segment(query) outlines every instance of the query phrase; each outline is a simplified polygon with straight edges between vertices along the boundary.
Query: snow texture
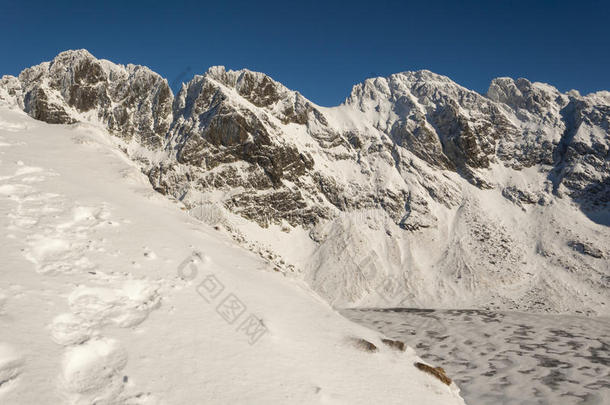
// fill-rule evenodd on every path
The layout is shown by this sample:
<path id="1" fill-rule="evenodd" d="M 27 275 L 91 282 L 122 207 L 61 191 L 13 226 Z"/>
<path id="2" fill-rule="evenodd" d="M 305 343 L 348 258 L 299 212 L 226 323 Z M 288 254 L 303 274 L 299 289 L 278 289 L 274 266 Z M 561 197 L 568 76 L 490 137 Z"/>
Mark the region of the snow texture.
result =
<path id="1" fill-rule="evenodd" d="M 52 125 L 34 120 L 16 108 L 0 107 L 0 256 L 3 260 L 0 281 L 0 404 L 132 404 L 359 404 L 382 403 L 464 404 L 456 385 L 447 386 L 413 366 L 419 359 L 410 347 L 403 352 L 386 347 L 380 340 L 385 336 L 345 320 L 301 281 L 274 271 L 270 264 L 238 245 L 225 230 L 217 230 L 189 216 L 180 205 L 153 191 L 145 174 L 111 143 L 109 133 L 91 125 Z M 364 339 L 379 348 L 376 352 L 363 351 L 355 342 Z"/>

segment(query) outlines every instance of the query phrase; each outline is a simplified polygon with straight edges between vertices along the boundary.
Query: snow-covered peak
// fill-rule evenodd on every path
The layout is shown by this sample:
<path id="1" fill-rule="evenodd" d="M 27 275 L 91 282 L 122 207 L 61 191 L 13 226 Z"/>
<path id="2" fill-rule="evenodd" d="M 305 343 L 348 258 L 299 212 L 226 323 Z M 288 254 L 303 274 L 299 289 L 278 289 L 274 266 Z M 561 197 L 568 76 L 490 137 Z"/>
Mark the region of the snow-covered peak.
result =
<path id="1" fill-rule="evenodd" d="M 77 50 L 67 50 L 60 53 L 49 63 L 49 68 L 52 69 L 55 67 L 59 70 L 60 69 L 73 69 L 79 65 L 87 62 L 92 63 L 96 65 L 101 65 L 101 60 L 99 60 L 88 51 L 85 49 L 79 49 Z M 109 61 L 104 61 L 108 64 L 114 66 L 119 66 Z"/>
<path id="2" fill-rule="evenodd" d="M 213 66 L 208 69 L 204 76 L 234 90 L 242 97 L 258 107 L 269 107 L 279 102 L 296 97 L 297 92 L 290 90 L 264 73 L 252 71 L 248 69 L 232 70 L 228 70 L 223 66 Z"/>
<path id="3" fill-rule="evenodd" d="M 401 76 L 406 79 L 410 81 L 440 82 L 443 83 L 454 83 L 449 77 L 442 75 L 436 73 L 426 69 L 414 71 L 407 71 L 396 73 L 391 76 Z"/>
<path id="4" fill-rule="evenodd" d="M 402 97 L 406 97 L 413 96 L 425 102 L 436 102 L 444 98 L 451 98 L 458 99 L 467 94 L 471 97 L 477 97 L 476 93 L 465 88 L 459 85 L 446 76 L 440 75 L 427 70 L 420 70 L 418 71 L 409 71 L 393 74 L 387 77 L 379 77 L 366 79 L 363 83 L 358 84 L 353 87 L 350 97 L 346 100 L 346 104 L 361 106 L 366 103 L 367 99 L 375 101 L 386 99 L 394 102 Z"/>
<path id="5" fill-rule="evenodd" d="M 26 112 L 38 119 L 54 123 L 71 123 L 79 121 L 88 121 L 101 125 L 126 138 L 135 137 L 143 143 L 159 147 L 172 122 L 171 109 L 173 95 L 166 80 L 146 67 L 130 64 L 126 66 L 115 64 L 106 60 L 98 60 L 86 50 L 64 51 L 50 62 L 45 62 L 24 70 L 19 76 L 23 97 L 23 104 Z"/>
<path id="6" fill-rule="evenodd" d="M 535 114 L 543 115 L 544 113 L 554 109 L 554 104 L 561 108 L 567 104 L 567 97 L 559 92 L 555 87 L 541 83 L 533 83 L 526 79 L 520 78 L 516 80 L 506 77 L 493 79 L 487 93 L 488 97 L 496 102 L 503 103 L 514 109 L 524 109 Z"/>
<path id="7" fill-rule="evenodd" d="M 597 91 L 599 92 L 590 93 L 590 94 L 586 96 L 589 97 L 593 102 L 597 104 L 601 104 L 610 105 L 610 91 Z"/>
<path id="8" fill-rule="evenodd" d="M 88 50 L 84 49 L 75 49 L 73 50 L 66 50 L 59 53 L 54 59 L 54 61 L 70 60 L 83 59 L 83 58 L 88 59 L 96 59 Z"/>
<path id="9" fill-rule="evenodd" d="M 7 106 L 11 108 L 23 108 L 23 101 L 21 85 L 20 81 L 15 76 L 5 75 L 0 78 L 0 105 Z"/>

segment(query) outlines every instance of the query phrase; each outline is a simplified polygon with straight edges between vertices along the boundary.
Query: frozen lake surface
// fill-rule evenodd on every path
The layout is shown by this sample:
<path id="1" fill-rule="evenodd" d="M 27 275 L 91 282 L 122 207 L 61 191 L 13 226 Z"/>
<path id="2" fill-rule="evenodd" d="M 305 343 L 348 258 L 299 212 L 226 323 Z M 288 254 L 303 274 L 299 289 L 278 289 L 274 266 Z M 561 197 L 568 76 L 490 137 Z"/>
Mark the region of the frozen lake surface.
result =
<path id="1" fill-rule="evenodd" d="M 472 310 L 432 310 L 397 308 L 393 309 L 352 309 L 340 310 L 343 315 L 356 322 L 377 330 L 392 338 L 401 340 L 413 347 L 426 362 L 443 367 L 461 388 L 462 395 L 468 404 L 477 405 L 512 404 L 516 405 L 539 404 L 559 405 L 568 404 L 610 404 L 610 318 L 590 318 L 582 316 L 534 314 Z"/>

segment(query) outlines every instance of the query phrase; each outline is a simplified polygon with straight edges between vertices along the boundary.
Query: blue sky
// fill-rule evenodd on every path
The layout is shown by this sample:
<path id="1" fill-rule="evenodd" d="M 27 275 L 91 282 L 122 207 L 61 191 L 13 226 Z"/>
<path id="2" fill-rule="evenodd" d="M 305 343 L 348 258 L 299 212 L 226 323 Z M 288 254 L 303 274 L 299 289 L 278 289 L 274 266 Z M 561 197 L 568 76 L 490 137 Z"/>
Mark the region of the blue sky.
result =
<path id="1" fill-rule="evenodd" d="M 492 78 L 500 76 L 523 77 L 552 84 L 564 91 L 574 88 L 584 93 L 610 88 L 610 4 L 603 1 L 420 1 L 416 2 L 383 0 L 340 2 L 306 1 L 154 2 L 126 2 L 122 1 L 74 2 L 0 1 L 0 74 L 18 74 L 23 68 L 51 59 L 64 49 L 86 48 L 96 56 L 120 63 L 135 63 L 149 66 L 172 82 L 186 80 L 213 65 L 223 65 L 235 69 L 244 67 L 264 72 L 321 105 L 337 105 L 348 95 L 352 86 L 368 77 L 424 68 L 449 76 L 458 83 L 484 93 Z"/>

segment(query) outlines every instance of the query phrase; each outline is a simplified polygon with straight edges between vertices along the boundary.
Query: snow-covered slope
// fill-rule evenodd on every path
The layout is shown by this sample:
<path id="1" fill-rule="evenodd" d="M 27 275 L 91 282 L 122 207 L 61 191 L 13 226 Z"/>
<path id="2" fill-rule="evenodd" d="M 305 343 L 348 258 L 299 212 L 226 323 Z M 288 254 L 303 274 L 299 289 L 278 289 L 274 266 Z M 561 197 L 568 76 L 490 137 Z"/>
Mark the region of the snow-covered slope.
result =
<path id="1" fill-rule="evenodd" d="M 429 71 L 404 72 L 359 83 L 341 106 L 323 109 L 261 73 L 215 67 L 186 83 L 175 97 L 165 92 L 166 82 L 148 69 L 98 60 L 83 50 L 63 52 L 53 61 L 25 70 L 18 78 L 4 77 L 0 86 L 0 98 L 23 108 L 30 116 L 52 122 L 92 121 L 114 132 L 128 156 L 140 165 L 157 191 L 182 202 L 191 213 L 211 223 L 223 223 L 235 238 L 273 263 L 279 271 L 303 280 L 334 305 L 467 307 L 609 314 L 610 171 L 610 98 L 606 91 L 583 96 L 574 91 L 562 94 L 550 85 L 506 78 L 494 79 L 486 97 Z M 97 94 L 94 102 L 83 104 L 73 94 Z"/>
<path id="2" fill-rule="evenodd" d="M 91 124 L 51 125 L 29 118 L 24 112 L 0 106 L 0 258 L 0 404 L 72 403 L 77 404 L 405 404 L 463 404 L 455 385 L 448 386 L 413 366 L 418 359 L 411 348 L 400 352 L 381 342 L 381 336 L 338 315 L 302 281 L 285 277 L 266 262 L 237 244 L 223 227 L 217 230 L 192 218 L 180 205 L 153 191 L 145 174 L 114 146 L 112 136 Z M 360 338 L 377 346 L 377 352 L 369 352 Z"/>

